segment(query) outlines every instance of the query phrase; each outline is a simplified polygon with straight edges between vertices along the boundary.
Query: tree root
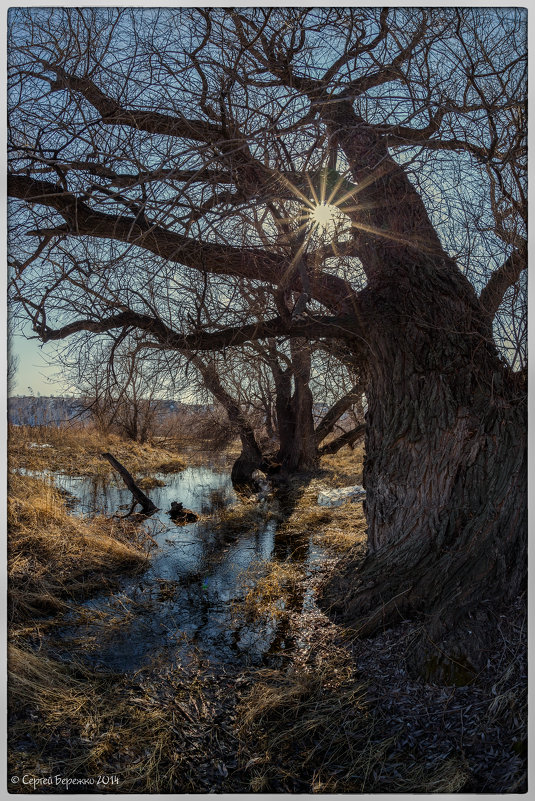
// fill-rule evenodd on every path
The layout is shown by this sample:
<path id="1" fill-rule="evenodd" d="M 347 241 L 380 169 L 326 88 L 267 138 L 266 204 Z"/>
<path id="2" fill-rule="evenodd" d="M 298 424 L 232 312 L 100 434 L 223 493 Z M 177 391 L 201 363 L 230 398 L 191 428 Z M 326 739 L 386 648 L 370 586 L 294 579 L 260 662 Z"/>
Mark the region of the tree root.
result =
<path id="1" fill-rule="evenodd" d="M 360 637 L 367 637 L 409 619 L 415 623 L 415 633 L 407 658 L 411 672 L 432 680 L 456 684 L 469 682 L 486 665 L 488 652 L 496 638 L 496 618 L 502 605 L 512 599 L 503 597 L 496 588 L 503 586 L 497 579 L 501 565 L 487 553 L 479 571 L 474 571 L 474 550 L 461 549 L 438 554 L 431 549 L 423 550 L 421 541 L 419 551 L 413 542 L 386 548 L 382 551 L 343 563 L 321 588 L 319 602 L 326 613 Z"/>

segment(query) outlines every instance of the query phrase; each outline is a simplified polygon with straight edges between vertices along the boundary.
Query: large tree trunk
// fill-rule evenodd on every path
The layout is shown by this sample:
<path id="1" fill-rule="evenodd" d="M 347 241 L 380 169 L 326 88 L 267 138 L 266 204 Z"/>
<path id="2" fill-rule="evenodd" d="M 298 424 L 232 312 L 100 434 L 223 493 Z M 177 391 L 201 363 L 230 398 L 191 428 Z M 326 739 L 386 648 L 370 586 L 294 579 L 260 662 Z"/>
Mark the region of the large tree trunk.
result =
<path id="1" fill-rule="evenodd" d="M 485 647 L 492 638 L 493 617 L 501 604 L 516 597 L 524 588 L 526 569 L 526 418 L 525 399 L 496 360 L 484 355 L 488 344 L 466 332 L 455 332 L 455 324 L 440 320 L 437 308 L 434 327 L 421 309 L 417 319 L 407 319 L 397 303 L 398 311 L 374 333 L 375 353 L 369 369 L 366 455 L 363 480 L 367 493 L 365 507 L 368 523 L 368 556 L 361 565 L 351 564 L 334 583 L 334 605 L 346 623 L 366 634 L 419 612 L 424 616 L 425 640 L 414 654 L 416 662 L 435 668 L 445 655 L 478 668 L 486 660 Z"/>
<path id="2" fill-rule="evenodd" d="M 291 368 L 281 369 L 276 358 L 272 359 L 271 365 L 275 384 L 277 423 L 279 439 L 279 448 L 275 462 L 280 465 L 283 472 L 292 473 L 303 470 L 314 470 L 318 463 L 318 453 L 314 431 L 313 406 L 313 397 L 309 386 L 311 367 L 310 345 L 304 340 L 292 337 L 290 344 L 292 363 Z M 292 388 L 292 376 L 294 385 Z"/>
<path id="3" fill-rule="evenodd" d="M 202 361 L 197 355 L 189 356 L 201 373 L 206 387 L 223 406 L 227 413 L 230 422 L 240 437 L 242 448 L 241 454 L 235 462 L 231 472 L 231 480 L 235 488 L 247 487 L 254 483 L 252 476 L 253 472 L 263 466 L 264 459 L 253 429 L 237 402 L 227 393 L 222 384 L 218 374 L 214 366 Z"/>
<path id="4" fill-rule="evenodd" d="M 289 470 L 312 470 L 316 468 L 318 463 L 318 453 L 315 439 L 313 409 L 313 397 L 309 384 L 311 372 L 311 355 L 309 343 L 305 340 L 291 338 L 290 343 L 295 387 L 293 401 L 295 428 L 293 446 L 288 465 Z"/>
<path id="5" fill-rule="evenodd" d="M 486 648 L 493 638 L 496 611 L 524 590 L 526 573 L 526 396 L 499 358 L 492 340 L 491 326 L 471 285 L 441 247 L 420 199 L 403 172 L 388 156 L 386 150 L 369 141 L 365 152 L 339 125 L 338 132 L 353 162 L 361 165 L 354 173 L 364 185 L 359 197 L 366 212 L 365 225 L 379 234 L 362 241 L 362 260 L 368 272 L 368 286 L 362 293 L 362 323 L 367 345 L 367 426 L 364 477 L 369 552 L 363 561 L 348 563 L 325 588 L 324 604 L 347 625 L 365 635 L 416 614 L 420 617 L 422 636 L 412 652 L 414 664 L 428 673 L 447 675 L 470 666 L 477 668 L 487 661 Z M 366 163 L 382 164 L 380 171 L 366 168 Z"/>

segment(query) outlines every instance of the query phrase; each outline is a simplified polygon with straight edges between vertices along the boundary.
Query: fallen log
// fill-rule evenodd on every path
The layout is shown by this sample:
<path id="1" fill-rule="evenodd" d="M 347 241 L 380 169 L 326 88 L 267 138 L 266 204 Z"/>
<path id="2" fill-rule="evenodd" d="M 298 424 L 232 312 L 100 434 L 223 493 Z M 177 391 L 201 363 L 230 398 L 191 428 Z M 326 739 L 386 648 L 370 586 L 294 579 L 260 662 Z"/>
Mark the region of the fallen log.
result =
<path id="1" fill-rule="evenodd" d="M 173 521 L 181 525 L 197 521 L 199 516 L 191 510 L 184 508 L 182 503 L 174 501 L 171 504 L 171 508 L 168 513 Z"/>
<path id="2" fill-rule="evenodd" d="M 136 504 L 141 504 L 144 515 L 150 515 L 159 510 L 155 505 L 142 491 L 136 484 L 132 476 L 124 466 L 114 457 L 109 453 L 102 453 L 101 456 L 106 459 L 119 474 L 127 487 L 133 495 L 134 502 L 132 505 L 130 513 L 132 512 Z"/>

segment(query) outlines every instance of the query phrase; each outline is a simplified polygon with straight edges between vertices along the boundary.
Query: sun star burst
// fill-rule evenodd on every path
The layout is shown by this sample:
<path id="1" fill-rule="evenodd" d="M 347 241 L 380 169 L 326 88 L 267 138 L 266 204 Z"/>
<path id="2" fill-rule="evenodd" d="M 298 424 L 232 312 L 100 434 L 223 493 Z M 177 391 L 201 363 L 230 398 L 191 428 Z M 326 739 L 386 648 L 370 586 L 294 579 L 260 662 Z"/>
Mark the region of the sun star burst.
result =
<path id="1" fill-rule="evenodd" d="M 334 218 L 333 214 L 334 208 L 332 205 L 324 203 L 318 203 L 311 212 L 311 220 L 324 230 L 329 228 L 333 224 Z"/>

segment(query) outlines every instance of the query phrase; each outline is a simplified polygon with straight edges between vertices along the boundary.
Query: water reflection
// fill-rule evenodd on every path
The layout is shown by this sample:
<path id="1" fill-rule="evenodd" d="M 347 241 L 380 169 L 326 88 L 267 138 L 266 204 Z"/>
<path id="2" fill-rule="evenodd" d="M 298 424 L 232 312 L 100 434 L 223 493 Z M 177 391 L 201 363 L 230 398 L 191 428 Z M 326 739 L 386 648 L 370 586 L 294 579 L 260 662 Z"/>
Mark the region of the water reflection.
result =
<path id="1" fill-rule="evenodd" d="M 92 599 L 85 604 L 89 618 L 101 617 L 101 621 L 63 627 L 57 647 L 67 655 L 74 640 L 92 644 L 91 661 L 118 670 L 137 670 L 159 651 L 165 650 L 169 659 L 179 655 L 185 661 L 192 644 L 213 662 L 244 661 L 256 663 L 269 651 L 291 644 L 287 618 L 255 626 L 236 619 L 231 607 L 244 593 L 242 574 L 256 562 L 273 558 L 296 561 L 311 568 L 322 558 L 321 552 L 313 547 L 306 535 L 297 540 L 284 535 L 274 518 L 254 525 L 245 534 L 222 536 L 217 514 L 237 501 L 228 472 L 219 472 L 208 467 L 190 467 L 179 474 L 157 476 L 167 484 L 146 492 L 160 509 L 145 524 L 159 546 L 152 551 L 150 567 L 140 576 L 121 579 L 119 591 Z M 130 505 L 131 493 L 114 482 L 57 475 L 56 484 L 77 498 L 76 513 L 88 515 L 117 513 L 120 508 Z M 178 501 L 205 518 L 191 524 L 177 527 L 167 513 L 172 501 Z M 306 601 L 303 589 L 295 589 L 289 597 L 289 611 L 298 611 Z M 288 499 L 276 500 L 279 521 L 291 512 Z"/>

